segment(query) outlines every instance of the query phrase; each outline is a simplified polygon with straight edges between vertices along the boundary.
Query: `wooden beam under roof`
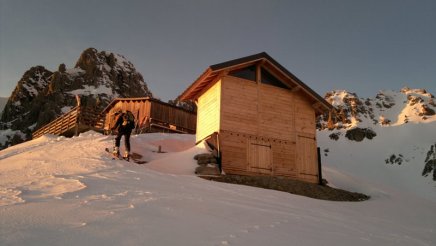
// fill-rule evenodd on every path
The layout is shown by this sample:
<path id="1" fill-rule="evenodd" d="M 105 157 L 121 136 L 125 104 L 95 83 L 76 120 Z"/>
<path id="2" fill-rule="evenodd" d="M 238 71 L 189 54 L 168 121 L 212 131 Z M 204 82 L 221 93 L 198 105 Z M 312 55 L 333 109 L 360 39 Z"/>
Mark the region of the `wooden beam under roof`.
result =
<path id="1" fill-rule="evenodd" d="M 314 108 L 318 108 L 322 106 L 320 102 L 316 101 L 318 102 L 313 103 L 312 106 Z"/>
<path id="2" fill-rule="evenodd" d="M 301 88 L 300 86 L 296 86 L 292 88 L 291 91 L 292 92 L 297 92 L 302 89 Z"/>

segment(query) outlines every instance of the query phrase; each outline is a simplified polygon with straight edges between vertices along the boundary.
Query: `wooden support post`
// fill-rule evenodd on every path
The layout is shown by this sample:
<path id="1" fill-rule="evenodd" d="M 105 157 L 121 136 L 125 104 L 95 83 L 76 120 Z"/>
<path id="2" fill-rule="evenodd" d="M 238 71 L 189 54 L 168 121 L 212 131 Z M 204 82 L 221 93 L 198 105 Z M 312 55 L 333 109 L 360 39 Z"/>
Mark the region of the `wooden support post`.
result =
<path id="1" fill-rule="evenodd" d="M 75 124 L 75 136 L 78 136 L 79 134 L 79 128 L 81 113 L 81 108 L 79 105 L 77 108 L 77 112 Z"/>
<path id="2" fill-rule="evenodd" d="M 319 185 L 323 185 L 322 174 L 321 156 L 321 154 L 320 147 L 317 147 L 318 164 L 318 183 Z"/>
<path id="3" fill-rule="evenodd" d="M 261 66 L 259 62 L 256 66 L 256 76 L 255 80 L 256 78 L 256 83 L 259 84 L 261 83 Z"/>
<path id="4" fill-rule="evenodd" d="M 221 156 L 220 143 L 219 134 L 220 133 L 216 132 L 217 149 L 217 164 L 221 175 L 222 171 L 222 160 Z"/>
<path id="5" fill-rule="evenodd" d="M 436 181 L 436 143 L 434 144 L 433 155 L 433 180 Z"/>

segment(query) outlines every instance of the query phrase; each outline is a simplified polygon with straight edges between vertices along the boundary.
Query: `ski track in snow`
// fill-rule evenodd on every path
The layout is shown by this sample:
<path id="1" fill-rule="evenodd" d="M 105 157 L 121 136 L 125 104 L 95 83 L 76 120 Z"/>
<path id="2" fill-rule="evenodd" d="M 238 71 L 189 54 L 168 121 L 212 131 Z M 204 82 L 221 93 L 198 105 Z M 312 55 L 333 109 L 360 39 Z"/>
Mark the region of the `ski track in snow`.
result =
<path id="1" fill-rule="evenodd" d="M 341 188 L 355 188 L 374 197 L 368 201 L 355 203 L 322 201 L 276 191 L 203 180 L 193 175 L 194 161 L 192 155 L 206 151 L 203 147 L 193 147 L 194 137 L 189 135 L 152 134 L 132 137 L 133 149 L 152 161 L 143 166 L 120 160 L 112 160 L 103 150 L 112 144 L 112 138 L 91 132 L 72 139 L 47 137 L 43 140 L 36 140 L 0 152 L 0 195 L 5 202 L 0 207 L 0 245 L 209 245 L 434 245 L 436 241 L 436 217 L 434 210 L 436 203 L 410 194 L 402 194 L 389 185 L 381 186 L 366 181 L 368 176 L 356 177 L 352 169 L 342 170 L 335 166 L 325 166 L 328 179 Z M 165 154 L 154 153 L 158 145 L 170 147 Z"/>

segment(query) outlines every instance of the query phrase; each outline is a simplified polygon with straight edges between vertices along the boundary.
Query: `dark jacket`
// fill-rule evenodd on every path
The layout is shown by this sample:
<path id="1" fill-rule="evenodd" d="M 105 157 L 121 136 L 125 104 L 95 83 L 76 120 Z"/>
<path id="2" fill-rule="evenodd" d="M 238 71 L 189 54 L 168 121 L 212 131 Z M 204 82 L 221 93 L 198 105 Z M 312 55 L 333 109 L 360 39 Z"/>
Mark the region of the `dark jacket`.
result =
<path id="1" fill-rule="evenodd" d="M 121 134 L 130 134 L 135 127 L 134 121 L 128 117 L 129 116 L 125 113 L 122 113 L 118 118 L 112 130 L 118 129 L 118 133 Z"/>

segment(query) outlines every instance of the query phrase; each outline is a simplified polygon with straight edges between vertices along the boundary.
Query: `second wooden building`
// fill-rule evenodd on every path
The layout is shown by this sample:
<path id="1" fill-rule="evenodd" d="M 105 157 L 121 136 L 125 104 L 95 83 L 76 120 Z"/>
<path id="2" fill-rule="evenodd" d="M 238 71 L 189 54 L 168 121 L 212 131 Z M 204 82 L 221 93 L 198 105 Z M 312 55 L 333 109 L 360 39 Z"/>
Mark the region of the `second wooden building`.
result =
<path id="1" fill-rule="evenodd" d="M 109 131 L 114 126 L 118 113 L 128 111 L 132 112 L 135 118 L 136 130 L 138 133 L 149 132 L 162 132 L 185 133 L 195 133 L 196 125 L 196 113 L 188 111 L 182 108 L 148 97 L 142 98 L 118 98 L 114 100 L 103 110 L 102 114 L 105 115 L 104 126 L 104 131 Z"/>

